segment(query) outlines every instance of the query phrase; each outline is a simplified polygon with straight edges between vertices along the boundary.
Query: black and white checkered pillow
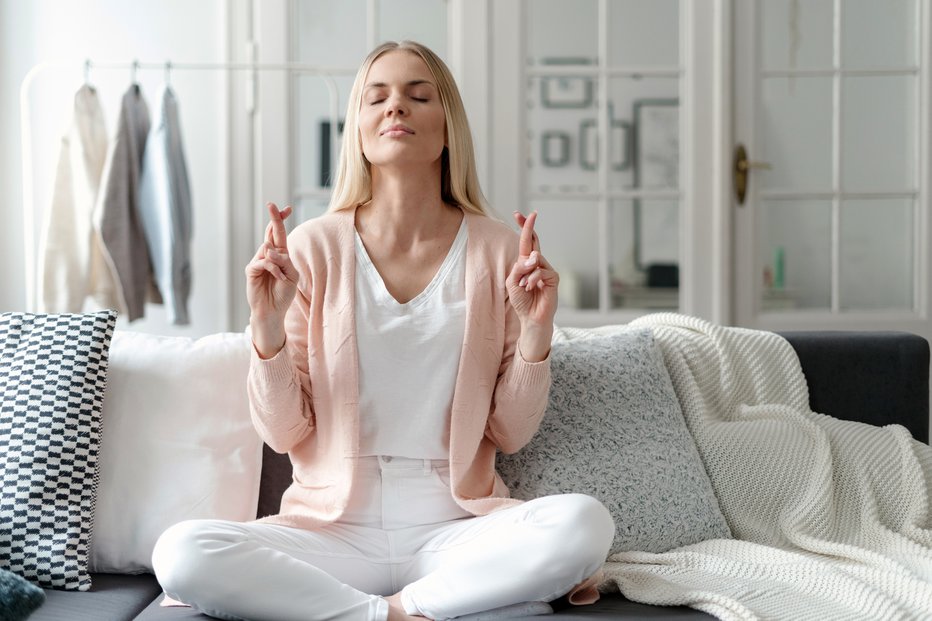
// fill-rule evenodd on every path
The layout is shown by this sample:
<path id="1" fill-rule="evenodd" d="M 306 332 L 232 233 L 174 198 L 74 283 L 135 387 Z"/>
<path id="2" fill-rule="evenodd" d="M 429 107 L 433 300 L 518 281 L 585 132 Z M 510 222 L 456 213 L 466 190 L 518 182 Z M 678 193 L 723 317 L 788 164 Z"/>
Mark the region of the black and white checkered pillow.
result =
<path id="1" fill-rule="evenodd" d="M 91 586 L 87 566 L 97 488 L 100 426 L 110 343 L 116 319 L 114 310 L 94 313 L 50 315 L 0 312 L 0 485 L 0 566 L 44 587 L 84 591 Z"/>

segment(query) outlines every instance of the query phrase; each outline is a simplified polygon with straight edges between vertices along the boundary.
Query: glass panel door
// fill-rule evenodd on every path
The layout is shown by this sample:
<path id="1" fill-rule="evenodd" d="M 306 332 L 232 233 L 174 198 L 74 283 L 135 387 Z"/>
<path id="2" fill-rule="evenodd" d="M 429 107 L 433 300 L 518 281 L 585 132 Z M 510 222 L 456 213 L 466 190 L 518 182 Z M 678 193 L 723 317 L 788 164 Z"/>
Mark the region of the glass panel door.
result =
<path id="1" fill-rule="evenodd" d="M 738 275 L 737 322 L 746 325 L 780 325 L 787 313 L 810 318 L 852 316 L 869 317 L 871 313 L 905 317 L 920 315 L 920 239 L 927 236 L 923 233 L 921 154 L 923 71 L 919 51 L 922 32 L 919 0 L 901 0 L 879 3 L 866 0 L 756 0 L 735 5 L 737 141 L 748 145 L 750 185 L 746 203 L 736 207 Z"/>
<path id="2" fill-rule="evenodd" d="M 524 125 L 527 159 L 524 193 L 527 209 L 540 211 L 541 238 L 552 229 L 546 252 L 561 275 L 560 299 L 567 318 L 577 311 L 608 314 L 621 309 L 648 310 L 676 310 L 679 305 L 679 214 L 682 204 L 680 182 L 680 107 L 683 73 L 680 62 L 680 2 L 676 0 L 583 0 L 571 3 L 558 0 L 525 0 L 523 5 L 526 40 L 524 71 L 526 80 Z"/>

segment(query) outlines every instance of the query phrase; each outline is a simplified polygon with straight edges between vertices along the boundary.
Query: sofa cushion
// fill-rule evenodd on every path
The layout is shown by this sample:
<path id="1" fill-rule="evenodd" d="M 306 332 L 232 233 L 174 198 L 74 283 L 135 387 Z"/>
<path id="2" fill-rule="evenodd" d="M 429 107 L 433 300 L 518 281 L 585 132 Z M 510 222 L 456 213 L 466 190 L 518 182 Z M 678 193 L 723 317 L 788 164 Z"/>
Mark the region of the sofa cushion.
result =
<path id="1" fill-rule="evenodd" d="M 160 599 L 161 589 L 155 577 L 149 574 L 137 575 L 96 574 L 92 574 L 93 585 L 89 591 L 83 592 L 46 591 L 46 603 L 42 606 L 30 617 L 28 621 L 129 621 L 137 619 L 138 615 L 152 602 Z"/>
<path id="2" fill-rule="evenodd" d="M 583 492 L 600 500 L 613 516 L 617 530 L 610 554 L 633 550 L 660 552 L 706 539 L 731 536 L 683 416 L 669 376 L 651 332 L 646 329 L 620 329 L 614 333 L 592 335 L 553 343 L 551 355 L 552 381 L 550 403 L 539 430 L 527 446 L 514 455 L 498 455 L 498 470 L 516 498 L 527 499 L 558 493 Z"/>
<path id="3" fill-rule="evenodd" d="M 261 468 L 262 442 L 251 424 L 245 380 L 249 364 L 249 341 L 243 333 L 220 333 L 197 339 L 117 331 L 113 337 L 108 385 L 103 408 L 103 430 L 99 497 L 92 545 L 91 568 L 95 572 L 124 573 L 151 571 L 151 554 L 157 538 L 172 524 L 189 519 L 212 518 L 242 521 L 255 519 Z"/>
<path id="4" fill-rule="evenodd" d="M 280 513 L 281 497 L 292 482 L 293 468 L 289 455 L 277 453 L 265 444 L 263 451 L 263 460 L 260 491 L 256 517 L 261 518 Z"/>
<path id="5" fill-rule="evenodd" d="M 87 564 L 97 486 L 99 434 L 110 341 L 116 318 L 114 310 L 84 314 L 54 314 L 0 313 L 0 490 L 0 566 L 42 586 L 84 590 L 90 586 Z"/>

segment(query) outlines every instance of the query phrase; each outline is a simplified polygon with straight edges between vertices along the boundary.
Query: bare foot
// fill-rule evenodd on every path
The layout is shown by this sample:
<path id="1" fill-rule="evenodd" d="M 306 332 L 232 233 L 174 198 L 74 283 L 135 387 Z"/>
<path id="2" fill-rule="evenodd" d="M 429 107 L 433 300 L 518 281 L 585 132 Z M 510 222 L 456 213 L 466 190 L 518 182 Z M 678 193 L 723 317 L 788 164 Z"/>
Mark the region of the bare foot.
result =
<path id="1" fill-rule="evenodd" d="M 384 597 L 389 606 L 388 621 L 424 621 L 427 617 L 414 615 L 409 615 L 406 611 L 401 601 L 400 592 L 393 595 Z"/>

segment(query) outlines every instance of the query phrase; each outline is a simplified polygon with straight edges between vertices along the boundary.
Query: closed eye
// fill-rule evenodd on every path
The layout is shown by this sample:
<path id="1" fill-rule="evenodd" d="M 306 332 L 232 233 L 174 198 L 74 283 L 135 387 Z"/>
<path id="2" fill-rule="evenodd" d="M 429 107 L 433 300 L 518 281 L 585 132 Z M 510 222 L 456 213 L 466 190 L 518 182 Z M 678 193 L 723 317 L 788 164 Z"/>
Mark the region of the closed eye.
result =
<path id="1" fill-rule="evenodd" d="M 368 101 L 368 105 L 376 105 L 385 101 L 385 98 L 379 99 Z M 420 102 L 426 102 L 430 101 L 429 98 L 410 97 L 414 100 Z"/>

